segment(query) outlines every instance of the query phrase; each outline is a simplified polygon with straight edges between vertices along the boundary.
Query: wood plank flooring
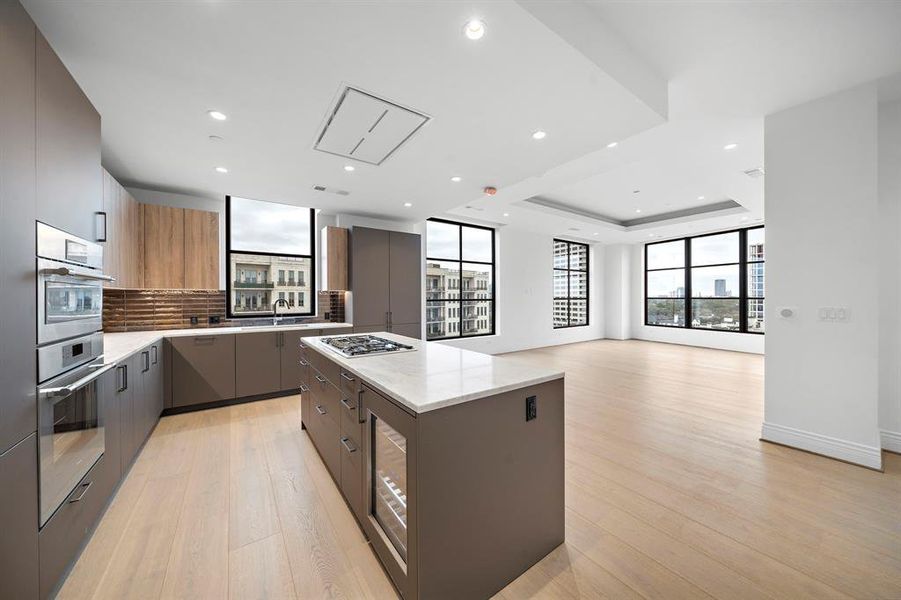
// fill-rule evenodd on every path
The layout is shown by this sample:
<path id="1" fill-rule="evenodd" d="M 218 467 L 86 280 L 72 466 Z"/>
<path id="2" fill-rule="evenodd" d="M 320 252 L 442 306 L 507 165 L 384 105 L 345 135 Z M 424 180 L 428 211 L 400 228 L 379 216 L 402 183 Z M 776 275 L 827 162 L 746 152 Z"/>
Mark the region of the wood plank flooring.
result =
<path id="1" fill-rule="evenodd" d="M 566 370 L 566 543 L 499 593 L 496 598 L 725 598 L 901 598 L 901 456 L 885 454 L 885 474 L 758 441 L 763 403 L 763 359 L 759 356 L 646 342 L 604 340 L 516 353 L 522 360 Z M 162 418 L 62 589 L 60 598 L 397 598 L 394 591 L 300 425 L 298 397 L 291 397 Z"/>

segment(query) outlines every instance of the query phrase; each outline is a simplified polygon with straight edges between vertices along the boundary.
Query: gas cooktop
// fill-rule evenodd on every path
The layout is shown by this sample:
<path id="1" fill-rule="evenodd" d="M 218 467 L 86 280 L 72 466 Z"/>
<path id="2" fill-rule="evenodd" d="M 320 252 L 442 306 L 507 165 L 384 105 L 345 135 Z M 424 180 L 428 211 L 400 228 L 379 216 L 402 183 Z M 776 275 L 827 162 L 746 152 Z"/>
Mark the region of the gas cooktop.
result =
<path id="1" fill-rule="evenodd" d="M 335 336 L 322 339 L 323 343 L 327 345 L 334 351 L 348 358 L 395 352 L 414 351 L 415 347 L 379 337 L 370 335 L 353 335 L 351 336 Z"/>

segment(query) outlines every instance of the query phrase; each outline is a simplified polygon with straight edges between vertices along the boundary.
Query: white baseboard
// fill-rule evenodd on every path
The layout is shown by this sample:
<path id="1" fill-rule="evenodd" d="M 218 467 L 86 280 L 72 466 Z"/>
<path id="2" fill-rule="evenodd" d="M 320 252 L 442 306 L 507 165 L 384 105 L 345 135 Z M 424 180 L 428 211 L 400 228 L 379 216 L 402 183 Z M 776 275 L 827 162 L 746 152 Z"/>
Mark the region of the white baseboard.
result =
<path id="1" fill-rule="evenodd" d="M 881 430 L 881 447 L 885 450 L 901 454 L 901 433 L 885 430 Z"/>
<path id="2" fill-rule="evenodd" d="M 882 470 L 882 457 L 880 448 L 857 443 L 780 425 L 765 422 L 762 427 L 762 439 L 811 452 L 878 470 Z"/>

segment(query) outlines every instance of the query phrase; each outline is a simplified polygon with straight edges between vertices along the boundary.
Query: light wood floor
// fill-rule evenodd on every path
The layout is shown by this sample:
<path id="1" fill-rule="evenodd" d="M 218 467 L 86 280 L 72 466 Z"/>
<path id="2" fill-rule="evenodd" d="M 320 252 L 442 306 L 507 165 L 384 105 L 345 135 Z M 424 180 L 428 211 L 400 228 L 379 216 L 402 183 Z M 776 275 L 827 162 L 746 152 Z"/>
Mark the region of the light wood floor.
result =
<path id="1" fill-rule="evenodd" d="M 566 369 L 567 542 L 497 595 L 503 599 L 544 598 L 901 598 L 901 456 L 886 454 L 884 474 L 758 441 L 762 416 L 763 360 L 758 356 L 635 341 L 599 341 L 518 353 L 525 360 Z M 298 397 L 291 397 L 165 418 L 158 426 L 61 591 L 62 598 L 392 598 L 396 596 L 309 441 L 300 430 Z"/>

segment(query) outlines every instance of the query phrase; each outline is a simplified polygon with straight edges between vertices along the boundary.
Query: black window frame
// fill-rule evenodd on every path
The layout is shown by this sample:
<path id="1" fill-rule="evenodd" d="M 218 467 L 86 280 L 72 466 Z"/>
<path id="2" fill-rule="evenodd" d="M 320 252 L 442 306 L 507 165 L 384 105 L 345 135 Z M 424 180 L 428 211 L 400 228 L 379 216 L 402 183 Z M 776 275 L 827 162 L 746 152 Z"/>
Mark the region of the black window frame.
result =
<path id="1" fill-rule="evenodd" d="M 765 296 L 748 297 L 748 265 L 753 264 L 766 264 L 766 259 L 749 261 L 747 256 L 748 246 L 748 231 L 765 229 L 765 224 L 720 231 L 685 237 L 654 241 L 646 243 L 644 249 L 644 326 L 675 330 L 683 330 L 706 331 L 720 333 L 733 333 L 753 335 L 765 335 L 766 319 L 764 315 L 764 331 L 753 331 L 748 329 L 748 305 L 750 300 L 764 300 Z M 694 298 L 692 293 L 691 272 L 693 268 L 699 268 L 737 265 L 739 269 L 739 296 L 705 298 Z M 692 327 L 692 300 L 713 300 L 739 300 L 739 326 L 737 330 Z M 691 266 L 691 241 L 696 239 L 738 232 L 738 262 L 732 262 Z M 680 297 L 652 297 L 648 295 L 648 273 L 653 272 L 679 270 L 683 269 L 684 285 L 684 295 Z M 650 300 L 682 300 L 684 304 L 684 325 L 663 325 L 648 322 L 648 305 Z M 669 267 L 654 269 L 648 269 L 648 251 L 651 246 L 682 241 L 684 245 L 684 261 L 682 267 Z"/>
<path id="2" fill-rule="evenodd" d="M 559 271 L 567 273 L 567 295 L 563 297 L 558 297 L 552 288 L 553 302 L 567 300 L 567 325 L 559 325 L 553 324 L 553 305 L 552 309 L 552 329 L 564 329 L 590 326 L 590 244 L 562 239 L 554 238 L 552 242 L 552 254 L 557 243 L 567 244 L 566 263 L 566 268 L 559 268 L 552 265 L 552 276 Z M 570 287 L 571 279 L 569 273 L 585 273 L 585 281 L 586 289 L 584 298 L 572 296 Z M 585 323 L 572 324 L 571 305 L 573 300 L 584 300 L 586 308 Z M 571 246 L 582 246 L 585 250 L 585 269 L 571 269 Z"/>
<path id="3" fill-rule="evenodd" d="M 233 250 L 231 244 L 231 195 L 226 195 L 225 222 L 225 251 L 226 285 L 226 314 L 228 319 L 254 319 L 267 318 L 263 314 L 237 314 L 233 313 L 232 297 L 234 278 L 232 271 L 231 255 L 233 252 L 237 254 L 294 258 L 310 258 L 310 287 L 311 291 L 309 312 L 294 312 L 286 314 L 287 317 L 308 317 L 315 316 L 317 312 L 316 265 L 316 212 L 315 208 L 309 208 L 310 214 L 310 255 L 266 252 L 246 250 Z M 278 291 L 275 286 L 273 292 Z"/>
<path id="4" fill-rule="evenodd" d="M 428 255 L 428 243 L 426 243 L 426 265 L 431 261 L 457 263 L 460 275 L 457 291 L 460 298 L 452 299 L 445 298 L 428 300 L 428 290 L 426 286 L 426 319 L 428 319 L 428 309 L 431 304 L 458 305 L 458 325 L 456 334 L 430 338 L 428 334 L 428 327 L 426 323 L 426 341 L 437 341 L 451 339 L 468 339 L 495 335 L 497 326 L 496 319 L 497 294 L 496 279 L 497 269 L 496 262 L 496 228 L 432 217 L 428 221 L 453 225 L 459 228 L 458 259 L 433 257 Z M 490 332 L 471 335 L 463 335 L 462 323 L 463 319 L 463 305 L 464 301 L 462 283 L 463 263 L 487 265 L 491 266 L 491 299 L 485 299 L 467 300 L 471 302 L 489 302 L 491 307 L 490 314 Z M 491 231 L 491 262 L 463 259 L 463 238 L 462 231 L 463 227 Z M 424 280 L 424 285 L 427 286 L 427 276 Z"/>

